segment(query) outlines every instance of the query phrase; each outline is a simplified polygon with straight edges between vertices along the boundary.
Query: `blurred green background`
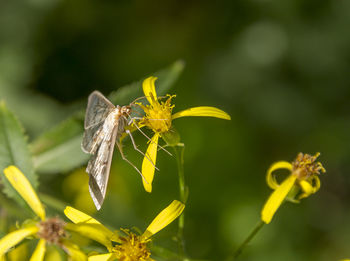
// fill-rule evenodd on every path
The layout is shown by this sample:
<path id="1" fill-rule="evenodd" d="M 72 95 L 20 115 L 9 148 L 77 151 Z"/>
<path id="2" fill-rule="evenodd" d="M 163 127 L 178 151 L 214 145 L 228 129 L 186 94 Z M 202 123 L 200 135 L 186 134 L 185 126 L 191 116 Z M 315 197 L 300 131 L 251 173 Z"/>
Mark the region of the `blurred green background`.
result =
<path id="1" fill-rule="evenodd" d="M 122 86 L 150 75 L 182 58 L 187 66 L 170 93 L 177 93 L 175 111 L 199 105 L 217 106 L 232 115 L 232 121 L 204 118 L 185 118 L 176 120 L 175 125 L 185 145 L 185 173 L 190 192 L 186 209 L 185 232 L 187 253 L 191 258 L 221 260 L 245 238 L 259 219 L 260 210 L 271 191 L 265 183 L 265 173 L 270 164 L 278 160 L 292 161 L 299 152 L 311 153 L 321 152 L 320 160 L 328 172 L 321 177 L 322 186 L 319 192 L 297 204 L 284 204 L 277 213 L 272 223 L 264 227 L 241 256 L 241 260 L 336 260 L 350 256 L 350 166 L 349 162 L 350 152 L 350 2 L 346 0 L 303 1 L 299 0 L 274 1 L 268 0 L 226 1 L 170 1 L 16 0 L 0 2 L 0 97 L 22 122 L 30 141 L 68 117 L 77 110 L 85 108 L 88 94 L 96 88 L 106 95 Z M 158 161 L 160 172 L 156 173 L 152 195 L 144 192 L 140 176 L 115 153 L 106 201 L 101 211 L 94 215 L 103 222 L 115 228 L 136 226 L 143 230 L 158 212 L 178 196 L 177 174 L 175 159 L 160 151 Z M 40 191 L 89 211 L 91 202 L 86 203 L 87 175 L 80 169 L 59 173 L 41 173 L 40 178 Z M 175 223 L 155 237 L 155 243 L 176 251 L 176 244 L 169 239 L 176 231 Z M 129 159 L 140 166 L 142 157 L 131 149 L 130 140 L 125 140 L 124 146 Z M 145 151 L 146 139 L 135 133 L 136 142 Z M 85 191 L 85 199 L 78 199 L 81 191 Z"/>

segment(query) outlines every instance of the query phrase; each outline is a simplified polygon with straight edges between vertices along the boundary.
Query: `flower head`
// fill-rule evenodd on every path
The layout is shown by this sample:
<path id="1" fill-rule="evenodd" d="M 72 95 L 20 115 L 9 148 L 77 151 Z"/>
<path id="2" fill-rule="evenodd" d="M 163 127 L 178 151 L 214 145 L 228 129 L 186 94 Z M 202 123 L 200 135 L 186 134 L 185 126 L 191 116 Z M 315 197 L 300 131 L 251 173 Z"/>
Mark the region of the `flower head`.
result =
<path id="1" fill-rule="evenodd" d="M 172 105 L 171 102 L 175 95 L 166 95 L 165 101 L 161 101 L 163 97 L 158 97 L 156 93 L 155 86 L 156 77 L 151 76 L 143 81 L 143 91 L 146 98 L 149 103 L 148 105 L 139 104 L 144 111 L 145 115 L 142 120 L 138 123 L 140 127 L 146 126 L 154 131 L 154 135 L 149 142 L 148 148 L 146 152 L 147 157 L 144 158 L 142 166 L 142 173 L 144 177 L 143 184 L 146 191 L 151 193 L 152 189 L 152 183 L 154 175 L 157 152 L 158 141 L 161 136 L 169 146 L 176 146 L 179 142 L 179 138 L 172 126 L 172 121 L 177 118 L 191 116 L 201 116 L 214 117 L 227 120 L 231 119 L 227 113 L 217 108 L 213 107 L 204 106 L 191 108 L 172 114 L 172 111 L 175 105 Z"/>
<path id="2" fill-rule="evenodd" d="M 26 238 L 31 236 L 36 239 L 39 239 L 37 246 L 30 260 L 43 260 L 45 253 L 47 243 L 56 244 L 66 251 L 73 260 L 86 260 L 86 256 L 73 244 L 66 240 L 65 222 L 58 218 L 46 218 L 45 210 L 36 193 L 30 183 L 22 172 L 16 166 L 10 166 L 4 170 L 5 176 L 16 190 L 22 197 L 30 207 L 40 220 L 40 221 L 34 220 L 26 224 L 21 228 L 10 233 L 0 239 L 0 260 L 5 255 L 8 250 L 16 245 Z"/>
<path id="3" fill-rule="evenodd" d="M 106 246 L 109 253 L 89 256 L 90 261 L 116 260 L 133 261 L 153 261 L 148 245 L 152 241 L 152 236 L 161 230 L 177 218 L 182 212 L 185 206 L 181 202 L 174 200 L 171 204 L 159 213 L 147 228 L 143 234 L 139 235 L 126 229 L 122 229 L 118 234 L 112 232 L 99 222 L 86 214 L 79 211 L 71 207 L 67 207 L 64 212 L 68 218 L 79 226 L 90 226 L 94 233 L 91 233 L 84 235 Z M 124 235 L 120 235 L 121 232 Z"/>
<path id="4" fill-rule="evenodd" d="M 116 258 L 119 260 L 132 261 L 136 260 L 143 261 L 150 261 L 154 259 L 150 258 L 151 253 L 146 245 L 152 240 L 141 235 L 137 235 L 129 230 L 125 229 L 121 229 L 125 236 L 119 236 L 121 243 L 114 246 L 113 250 L 112 250 L 115 254 Z"/>
<path id="5" fill-rule="evenodd" d="M 321 163 L 315 161 L 321 153 L 317 153 L 313 156 L 307 154 L 299 153 L 296 159 L 291 163 L 284 161 L 280 161 L 272 164 L 267 173 L 267 183 L 274 191 L 270 196 L 263 208 L 261 213 L 261 217 L 264 222 L 268 224 L 272 219 L 273 216 L 285 198 L 293 202 L 299 202 L 300 199 L 305 198 L 317 192 L 320 187 L 320 181 L 318 176 L 322 173 L 326 172 Z M 271 174 L 279 169 L 285 169 L 289 170 L 290 174 L 280 185 L 277 181 L 276 177 Z"/>

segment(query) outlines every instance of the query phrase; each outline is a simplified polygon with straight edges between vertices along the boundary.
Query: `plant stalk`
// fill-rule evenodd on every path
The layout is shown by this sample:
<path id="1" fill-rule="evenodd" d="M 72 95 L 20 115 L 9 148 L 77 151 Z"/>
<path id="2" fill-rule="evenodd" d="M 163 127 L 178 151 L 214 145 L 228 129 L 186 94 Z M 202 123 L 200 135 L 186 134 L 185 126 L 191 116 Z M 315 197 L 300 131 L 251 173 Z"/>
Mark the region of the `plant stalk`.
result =
<path id="1" fill-rule="evenodd" d="M 179 187 L 180 201 L 184 204 L 186 204 L 188 194 L 188 190 L 185 183 L 184 166 L 184 146 L 182 143 L 181 145 L 173 146 L 175 153 L 177 164 L 179 180 Z M 184 230 L 184 221 L 185 217 L 184 212 L 180 215 L 179 219 L 178 228 L 178 233 L 177 237 L 179 244 L 179 250 L 181 255 L 183 256 L 185 255 L 185 251 Z"/>
<path id="2" fill-rule="evenodd" d="M 255 227 L 252 231 L 248 236 L 237 249 L 237 250 L 233 251 L 235 252 L 227 258 L 226 261 L 236 260 L 240 254 L 241 254 L 244 249 L 250 242 L 260 230 L 263 226 L 265 223 L 262 221 L 260 221 Z"/>

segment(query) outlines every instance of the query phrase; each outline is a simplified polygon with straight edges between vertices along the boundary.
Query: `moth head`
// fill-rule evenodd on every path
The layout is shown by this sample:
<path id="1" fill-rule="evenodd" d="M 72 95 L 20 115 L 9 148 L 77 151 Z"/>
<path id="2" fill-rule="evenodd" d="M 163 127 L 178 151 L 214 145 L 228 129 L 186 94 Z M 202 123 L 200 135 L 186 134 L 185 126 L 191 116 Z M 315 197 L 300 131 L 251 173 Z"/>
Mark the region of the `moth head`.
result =
<path id="1" fill-rule="evenodd" d="M 130 115 L 131 111 L 131 106 L 129 105 L 125 105 L 127 106 L 123 106 L 121 109 L 121 113 L 124 115 Z"/>

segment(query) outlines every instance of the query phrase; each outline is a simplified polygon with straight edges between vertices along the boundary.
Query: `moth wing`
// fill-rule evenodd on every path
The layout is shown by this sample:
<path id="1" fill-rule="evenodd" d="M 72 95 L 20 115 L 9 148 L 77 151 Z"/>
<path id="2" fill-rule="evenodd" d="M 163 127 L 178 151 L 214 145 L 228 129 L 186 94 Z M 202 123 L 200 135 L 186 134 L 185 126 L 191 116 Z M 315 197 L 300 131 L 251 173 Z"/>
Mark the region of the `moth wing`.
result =
<path id="1" fill-rule="evenodd" d="M 93 154 L 92 150 L 95 145 L 96 147 L 95 143 L 97 142 L 98 136 L 100 132 L 104 122 L 103 121 L 101 122 L 86 129 L 85 128 L 81 145 L 82 150 L 86 153 Z"/>
<path id="2" fill-rule="evenodd" d="M 96 153 L 92 157 L 89 162 L 86 170 L 89 175 L 89 188 L 90 194 L 98 211 L 103 204 L 106 193 L 111 164 L 113 154 L 114 146 L 116 139 L 118 126 L 115 126 L 112 131 L 113 131 L 111 139 L 102 141 Z"/>
<path id="3" fill-rule="evenodd" d="M 84 128 L 87 129 L 99 123 L 103 122 L 108 115 L 115 107 L 105 96 L 98 91 L 94 91 L 89 95 L 87 108 L 86 111 L 84 124 Z"/>

